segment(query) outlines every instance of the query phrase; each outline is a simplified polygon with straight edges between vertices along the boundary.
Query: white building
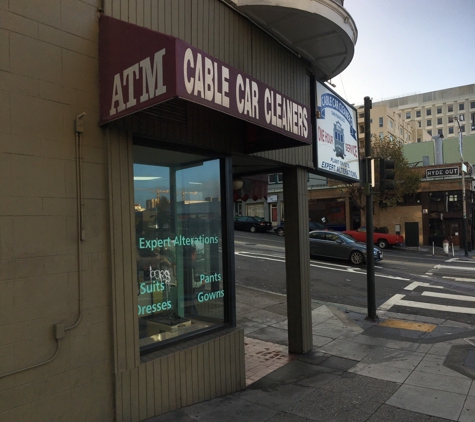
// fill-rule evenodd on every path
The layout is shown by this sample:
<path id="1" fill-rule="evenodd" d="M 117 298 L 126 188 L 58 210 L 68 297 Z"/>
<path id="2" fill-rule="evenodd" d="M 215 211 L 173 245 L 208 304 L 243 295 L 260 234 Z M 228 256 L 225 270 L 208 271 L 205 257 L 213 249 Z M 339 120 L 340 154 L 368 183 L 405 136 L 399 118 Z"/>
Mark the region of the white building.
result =
<path id="1" fill-rule="evenodd" d="M 457 122 L 454 120 L 454 116 L 460 116 L 462 132 L 466 135 L 470 135 L 475 134 L 475 84 L 468 85 L 401 97 L 377 102 L 373 102 L 373 110 L 379 106 L 386 106 L 390 109 L 400 112 L 401 117 L 407 122 L 415 122 L 416 126 L 416 133 L 412 142 L 421 142 L 428 139 L 432 136 L 442 134 L 446 137 L 450 137 L 457 136 L 458 130 Z"/>

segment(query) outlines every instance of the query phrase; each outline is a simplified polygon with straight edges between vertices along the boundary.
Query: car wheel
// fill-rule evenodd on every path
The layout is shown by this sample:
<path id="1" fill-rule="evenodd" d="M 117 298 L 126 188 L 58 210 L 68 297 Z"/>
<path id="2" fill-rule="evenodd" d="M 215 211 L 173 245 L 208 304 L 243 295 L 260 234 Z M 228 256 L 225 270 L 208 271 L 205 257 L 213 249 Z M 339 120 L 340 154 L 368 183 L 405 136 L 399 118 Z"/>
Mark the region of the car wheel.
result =
<path id="1" fill-rule="evenodd" d="M 388 246 L 388 242 L 384 239 L 379 239 L 377 242 L 377 246 L 382 249 L 386 249 Z"/>
<path id="2" fill-rule="evenodd" d="M 251 226 L 250 231 L 251 233 L 255 233 L 256 231 L 256 227 L 255 226 Z"/>
<path id="3" fill-rule="evenodd" d="M 279 236 L 284 236 L 284 229 L 281 227 L 279 227 L 276 232 Z"/>
<path id="4" fill-rule="evenodd" d="M 350 260 L 353 264 L 357 265 L 361 265 L 364 261 L 364 257 L 362 253 L 358 251 L 353 251 L 350 255 Z"/>

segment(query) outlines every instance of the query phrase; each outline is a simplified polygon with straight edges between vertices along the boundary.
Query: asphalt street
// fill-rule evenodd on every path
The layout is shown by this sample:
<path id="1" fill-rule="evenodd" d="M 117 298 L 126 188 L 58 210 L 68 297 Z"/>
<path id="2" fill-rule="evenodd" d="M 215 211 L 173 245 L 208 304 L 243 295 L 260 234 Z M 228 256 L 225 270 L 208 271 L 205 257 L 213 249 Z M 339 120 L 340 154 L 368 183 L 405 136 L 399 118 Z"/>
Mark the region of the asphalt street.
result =
<path id="1" fill-rule="evenodd" d="M 437 318 L 441 317 L 469 324 L 475 321 L 475 260 L 463 257 L 463 253 L 444 255 L 441 250 L 433 250 L 427 246 L 415 249 L 393 248 L 384 250 L 384 259 L 375 265 L 376 305 L 380 311 L 390 311 Z M 285 239 L 272 233 L 252 233 L 235 231 L 236 281 L 238 285 L 281 294 L 285 294 Z M 367 307 L 367 278 L 365 265 L 356 266 L 344 261 L 313 258 L 311 262 L 311 289 L 312 299 L 324 303 L 343 305 L 350 307 Z"/>

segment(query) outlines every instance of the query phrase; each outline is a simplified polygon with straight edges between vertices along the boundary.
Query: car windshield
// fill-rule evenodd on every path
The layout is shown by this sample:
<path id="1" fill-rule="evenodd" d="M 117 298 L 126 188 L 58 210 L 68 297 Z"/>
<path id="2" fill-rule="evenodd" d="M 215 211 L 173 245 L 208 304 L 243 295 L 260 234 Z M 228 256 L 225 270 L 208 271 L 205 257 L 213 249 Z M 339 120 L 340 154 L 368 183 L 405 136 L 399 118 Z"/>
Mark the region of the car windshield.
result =
<path id="1" fill-rule="evenodd" d="M 341 233 L 340 236 L 342 238 L 348 243 L 353 243 L 358 241 L 353 237 L 350 235 L 343 233 Z"/>

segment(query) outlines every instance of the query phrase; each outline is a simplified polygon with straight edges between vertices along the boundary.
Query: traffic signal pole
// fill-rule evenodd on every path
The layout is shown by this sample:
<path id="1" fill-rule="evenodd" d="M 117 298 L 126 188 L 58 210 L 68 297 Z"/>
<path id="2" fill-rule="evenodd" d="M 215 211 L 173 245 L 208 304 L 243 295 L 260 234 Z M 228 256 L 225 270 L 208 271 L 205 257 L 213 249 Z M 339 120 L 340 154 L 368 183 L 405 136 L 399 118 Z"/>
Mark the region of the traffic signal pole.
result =
<path id="1" fill-rule="evenodd" d="M 374 246 L 374 238 L 373 203 L 371 181 L 372 176 L 370 168 L 371 164 L 370 159 L 372 153 L 371 144 L 370 115 L 370 111 L 372 104 L 370 97 L 364 97 L 364 122 L 365 158 L 364 162 L 366 166 L 364 185 L 364 191 L 366 195 L 366 247 L 367 255 L 366 259 L 367 267 L 367 301 L 368 311 L 367 320 L 378 321 L 379 319 L 376 313 L 375 280 L 374 263 L 374 256 L 373 252 Z"/>

